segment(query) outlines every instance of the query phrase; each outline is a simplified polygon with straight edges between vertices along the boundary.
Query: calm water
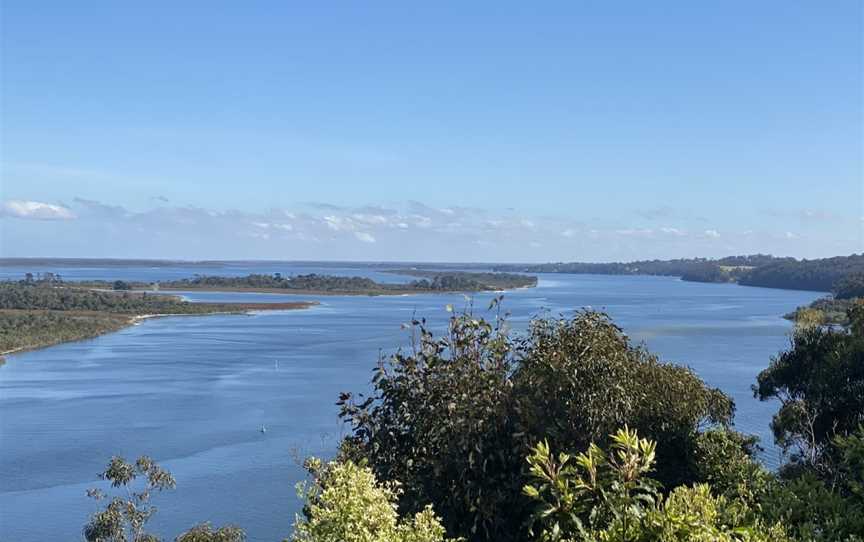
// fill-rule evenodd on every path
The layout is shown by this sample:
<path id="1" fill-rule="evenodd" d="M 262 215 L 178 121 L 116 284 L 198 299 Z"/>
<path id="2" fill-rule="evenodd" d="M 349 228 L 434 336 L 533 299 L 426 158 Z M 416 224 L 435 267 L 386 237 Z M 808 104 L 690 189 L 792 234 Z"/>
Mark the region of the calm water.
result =
<path id="1" fill-rule="evenodd" d="M 340 390 L 365 390 L 380 348 L 389 351 L 408 342 L 399 325 L 416 313 L 441 326 L 446 320 L 445 304 L 464 305 L 461 295 L 422 295 L 397 297 L 325 297 L 311 310 L 260 313 L 249 316 L 172 317 L 154 320 L 94 339 L 11 356 L 0 370 L 0 541 L 76 540 L 88 514 L 97 509 L 83 494 L 112 454 L 152 456 L 176 475 L 178 490 L 157 496 L 159 511 L 152 525 L 167 540 L 198 521 L 233 522 L 247 529 L 250 541 L 277 541 L 289 535 L 299 504 L 293 487 L 303 474 L 294 457 L 332 452 L 341 433 L 334 403 Z M 543 275 L 537 288 L 507 293 L 504 301 L 516 328 L 523 328 L 530 317 L 545 310 L 565 315 L 582 306 L 606 309 L 634 340 L 643 341 L 666 360 L 690 365 L 708 382 L 725 390 L 737 401 L 737 425 L 742 431 L 758 434 L 770 446 L 769 421 L 776 405 L 756 402 L 749 391 L 755 376 L 788 341 L 789 324 L 780 315 L 819 296 L 813 293 L 682 282 L 671 278 Z M 181 268 L 60 270 L 67 278 L 146 279 L 181 277 L 205 271 Z M 187 295 L 192 300 L 282 301 L 291 296 L 260 294 L 196 293 Z M 382 276 L 364 269 L 344 270 L 304 268 L 299 271 L 283 267 L 254 271 L 308 272 Z M 767 464 L 777 464 L 776 450 L 769 448 L 764 457 Z M 480 295 L 474 305 L 486 308 L 490 295 Z M 227 274 L 224 269 L 207 274 Z"/>

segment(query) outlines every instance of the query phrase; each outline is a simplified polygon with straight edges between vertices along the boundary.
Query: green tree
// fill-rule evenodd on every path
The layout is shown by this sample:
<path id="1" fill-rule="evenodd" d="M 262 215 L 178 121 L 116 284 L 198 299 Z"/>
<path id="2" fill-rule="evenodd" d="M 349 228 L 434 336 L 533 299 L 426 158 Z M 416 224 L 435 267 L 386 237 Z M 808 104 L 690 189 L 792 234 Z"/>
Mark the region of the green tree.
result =
<path id="1" fill-rule="evenodd" d="M 529 336 L 520 342 L 520 357 L 513 379 L 521 429 L 532 443 L 546 438 L 555 449 L 583 449 L 593 442 L 604 444 L 607 437 L 623 425 L 629 425 L 657 443 L 660 468 L 657 475 L 664 485 L 672 486 L 695 480 L 694 473 L 687 467 L 699 428 L 716 424 L 727 425 L 731 422 L 734 408 L 731 400 L 718 389 L 710 388 L 689 368 L 663 362 L 644 348 L 632 344 L 624 333 L 604 313 L 582 310 L 569 320 L 540 319 L 533 322 Z"/>
<path id="2" fill-rule="evenodd" d="M 229 525 L 215 529 L 208 523 L 203 523 L 196 526 L 178 536 L 174 542 L 244 542 L 246 538 L 245 532 L 238 527 Z"/>
<path id="3" fill-rule="evenodd" d="M 849 274 L 835 282 L 832 291 L 836 299 L 848 299 L 864 297 L 864 272 Z"/>
<path id="4" fill-rule="evenodd" d="M 173 489 L 176 483 L 172 475 L 160 467 L 149 457 L 143 456 L 137 459 L 135 463 L 128 463 L 121 457 L 113 457 L 105 471 L 100 474 L 100 478 L 109 481 L 112 488 L 122 488 L 122 494 L 111 498 L 104 510 L 93 514 L 83 530 L 84 539 L 90 542 L 159 542 L 157 536 L 145 532 L 146 524 L 157 510 L 150 502 L 152 492 Z M 87 492 L 90 497 L 100 501 L 110 498 L 102 490 L 93 488 Z M 133 485 L 138 477 L 143 477 L 145 481 L 140 491 L 135 491 Z"/>
<path id="5" fill-rule="evenodd" d="M 701 426 L 730 422 L 733 403 L 719 391 L 708 388 L 690 369 L 663 363 L 640 347 L 632 346 L 622 332 L 604 315 L 586 310 L 567 320 L 537 319 L 526 336 L 511 337 L 500 313 L 493 324 L 470 314 L 453 315 L 446 336 L 436 339 L 419 320 L 410 326 L 416 339 L 410 348 L 380 362 L 373 378 L 373 394 L 368 397 L 343 394 L 340 400 L 342 417 L 353 427 L 343 446 L 344 457 L 367 462 L 381 481 L 400 481 L 405 487 L 398 504 L 405 512 L 417 512 L 430 502 L 443 517 L 448 532 L 475 540 L 522 540 L 530 513 L 520 492 L 526 477 L 524 459 L 533 443 L 545 438 L 557 449 L 579 449 L 595 441 L 603 445 L 611 432 L 626 423 L 659 442 L 657 453 L 665 465 L 657 475 L 666 484 L 697 480 L 689 462 Z"/>
<path id="6" fill-rule="evenodd" d="M 848 435 L 864 422 L 864 327 L 859 313 L 849 313 L 852 324 L 848 330 L 827 329 L 822 327 L 800 328 L 793 334 L 791 348 L 774 357 L 769 366 L 758 375 L 754 393 L 760 400 L 779 399 L 780 407 L 771 424 L 776 443 L 786 451 L 791 451 L 792 466 L 807 465 L 824 469 L 834 449 L 832 445 L 835 436 Z"/>

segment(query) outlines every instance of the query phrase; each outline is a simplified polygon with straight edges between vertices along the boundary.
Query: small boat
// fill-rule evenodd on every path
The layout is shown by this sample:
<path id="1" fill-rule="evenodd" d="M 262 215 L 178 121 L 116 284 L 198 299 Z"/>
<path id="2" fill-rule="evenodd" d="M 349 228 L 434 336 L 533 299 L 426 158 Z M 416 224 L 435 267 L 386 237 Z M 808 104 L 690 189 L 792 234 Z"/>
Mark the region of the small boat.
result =
<path id="1" fill-rule="evenodd" d="M 265 425 L 262 425 L 260 431 L 262 433 L 266 433 L 267 430 Z"/>

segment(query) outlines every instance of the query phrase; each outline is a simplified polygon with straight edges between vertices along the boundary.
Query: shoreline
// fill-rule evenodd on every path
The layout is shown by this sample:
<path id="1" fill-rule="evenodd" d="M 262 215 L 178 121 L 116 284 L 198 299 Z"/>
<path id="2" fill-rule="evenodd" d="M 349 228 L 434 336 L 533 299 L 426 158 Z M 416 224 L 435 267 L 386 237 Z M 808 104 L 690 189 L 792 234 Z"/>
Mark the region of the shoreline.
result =
<path id="1" fill-rule="evenodd" d="M 300 289 L 294 290 L 283 288 L 255 288 L 233 287 L 199 287 L 183 288 L 161 287 L 157 290 L 145 290 L 141 289 L 131 290 L 135 292 L 145 292 L 156 295 L 163 292 L 206 292 L 217 293 L 221 292 L 230 293 L 262 293 L 286 295 L 311 296 L 349 296 L 354 297 L 365 296 L 369 297 L 414 295 L 475 294 L 504 292 L 512 290 L 532 288 L 537 287 L 536 286 L 516 286 L 511 288 L 482 290 L 438 290 L 404 289 L 360 291 L 331 291 Z"/>
<path id="2" fill-rule="evenodd" d="M 320 304 L 316 301 L 299 301 L 286 303 L 236 303 L 237 307 L 234 311 L 229 307 L 232 303 L 196 303 L 196 305 L 215 306 L 225 310 L 216 310 L 209 312 L 131 314 L 113 313 L 94 311 L 90 314 L 83 314 L 79 312 L 67 315 L 71 318 L 86 316 L 94 318 L 101 317 L 105 318 L 100 328 L 70 337 L 62 337 L 52 340 L 19 346 L 0 352 L 0 367 L 6 362 L 6 356 L 27 352 L 71 342 L 91 339 L 127 328 L 152 318 L 194 316 L 229 315 L 248 316 L 258 312 L 269 311 L 305 310 Z M 51 312 L 62 314 L 67 311 L 13 310 L 1 311 L 10 314 L 20 314 L 44 312 Z"/>

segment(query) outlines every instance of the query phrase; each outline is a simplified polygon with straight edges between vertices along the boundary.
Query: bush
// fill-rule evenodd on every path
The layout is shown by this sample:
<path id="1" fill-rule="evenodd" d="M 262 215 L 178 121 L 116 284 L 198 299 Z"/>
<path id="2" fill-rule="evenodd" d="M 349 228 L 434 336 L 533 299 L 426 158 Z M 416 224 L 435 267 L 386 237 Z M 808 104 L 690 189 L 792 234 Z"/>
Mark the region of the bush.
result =
<path id="1" fill-rule="evenodd" d="M 654 468 L 656 446 L 654 442 L 639 438 L 637 432 L 626 427 L 610 436 L 612 451 L 608 454 L 592 443 L 587 451 L 574 457 L 564 453 L 554 456 L 546 443 L 538 444 L 528 458 L 534 483 L 525 486 L 524 493 L 537 504 L 533 516 L 541 542 L 576 541 L 592 542 L 597 541 L 698 541 L 713 542 L 787 540 L 781 526 L 767 528 L 743 501 L 714 496 L 707 484 L 676 487 L 665 500 L 659 491 L 659 483 L 648 475 Z"/>
<path id="2" fill-rule="evenodd" d="M 522 540 L 530 513 L 520 492 L 527 475 L 523 461 L 532 443 L 545 438 L 558 449 L 581 449 L 593 441 L 605 443 L 608 434 L 626 423 L 662 443 L 656 452 L 665 464 L 657 478 L 670 485 L 697 479 L 689 463 L 700 427 L 709 424 L 730 422 L 733 403 L 718 390 L 710 389 L 688 368 L 662 363 L 642 348 L 632 346 L 624 335 L 604 314 L 584 310 L 569 320 L 535 320 L 527 337 L 513 338 L 506 331 L 506 323 L 499 318 L 492 324 L 469 314 L 452 317 L 447 335 L 436 340 L 421 321 L 411 323 L 416 340 L 411 349 L 381 361 L 374 375 L 372 397 L 343 395 L 340 400 L 342 418 L 351 424 L 352 431 L 343 444 L 343 457 L 367 462 L 379 480 L 403 482 L 404 492 L 399 500 L 400 509 L 413 514 L 430 502 L 443 517 L 449 533 L 477 540 Z"/>
<path id="3" fill-rule="evenodd" d="M 307 501 L 304 510 L 305 517 L 297 520 L 291 542 L 444 542 L 444 529 L 429 505 L 408 521 L 399 518 L 396 511 L 395 502 L 400 490 L 397 483 L 378 483 L 370 468 L 361 467 L 349 461 L 324 463 L 314 458 L 306 461 L 306 466 L 313 477 L 311 485 L 299 484 L 298 489 L 299 496 Z"/>

